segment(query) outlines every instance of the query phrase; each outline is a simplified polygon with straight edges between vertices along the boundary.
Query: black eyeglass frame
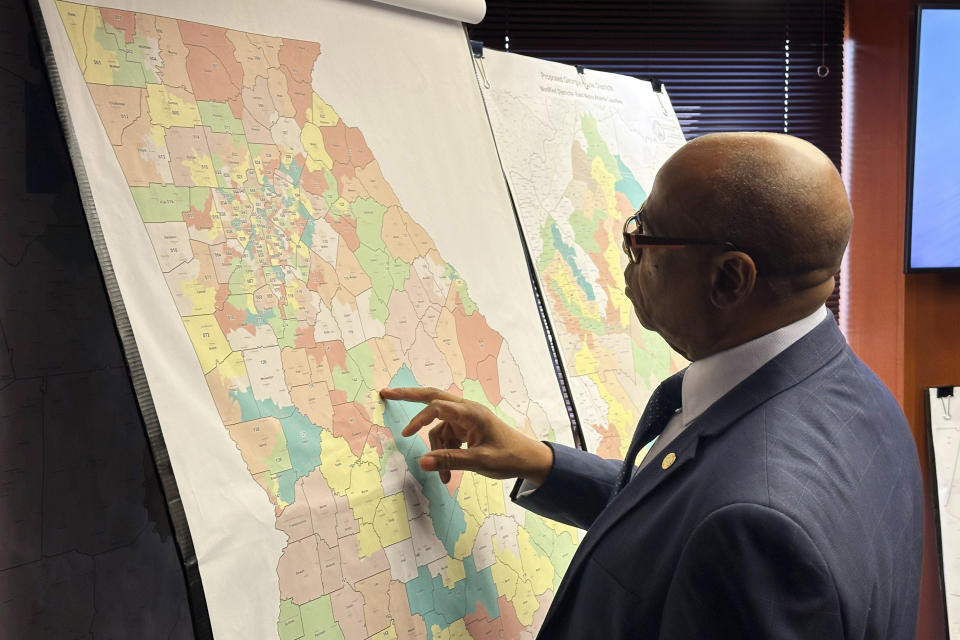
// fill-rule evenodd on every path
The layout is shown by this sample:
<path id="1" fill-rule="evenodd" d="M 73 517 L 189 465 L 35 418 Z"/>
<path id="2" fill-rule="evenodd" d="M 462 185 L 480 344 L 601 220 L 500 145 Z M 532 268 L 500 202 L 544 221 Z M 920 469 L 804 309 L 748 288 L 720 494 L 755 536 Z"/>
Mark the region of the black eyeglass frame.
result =
<path id="1" fill-rule="evenodd" d="M 651 247 L 666 248 L 680 248 L 688 246 L 725 246 L 732 250 L 737 250 L 734 244 L 727 241 L 715 241 L 689 238 L 660 236 L 651 236 L 627 230 L 631 222 L 635 222 L 638 229 L 642 228 L 642 218 L 645 208 L 641 206 L 636 212 L 625 221 L 623 229 L 623 250 L 633 264 L 639 262 L 642 254 L 642 249 Z"/>

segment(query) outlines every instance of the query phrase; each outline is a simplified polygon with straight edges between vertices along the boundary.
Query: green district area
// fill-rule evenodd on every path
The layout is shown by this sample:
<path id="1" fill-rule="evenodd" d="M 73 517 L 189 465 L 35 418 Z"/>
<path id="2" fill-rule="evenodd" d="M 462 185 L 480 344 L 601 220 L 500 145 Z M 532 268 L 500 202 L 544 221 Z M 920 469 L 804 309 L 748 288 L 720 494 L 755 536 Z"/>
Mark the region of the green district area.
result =
<path id="1" fill-rule="evenodd" d="M 290 599 L 281 601 L 278 622 L 278 633 L 280 640 L 297 640 L 301 638 L 328 640 L 344 640 L 344 635 L 335 619 L 330 596 L 326 595 L 298 606 Z"/>

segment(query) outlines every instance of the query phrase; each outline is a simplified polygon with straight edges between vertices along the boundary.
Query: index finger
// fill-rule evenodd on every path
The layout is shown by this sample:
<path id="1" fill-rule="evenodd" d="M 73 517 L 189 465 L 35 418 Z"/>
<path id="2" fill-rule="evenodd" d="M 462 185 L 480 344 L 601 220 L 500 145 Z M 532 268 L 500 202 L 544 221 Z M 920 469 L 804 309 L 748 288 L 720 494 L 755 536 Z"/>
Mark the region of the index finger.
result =
<path id="1" fill-rule="evenodd" d="M 462 399 L 450 393 L 431 387 L 405 387 L 403 388 L 384 388 L 380 390 L 380 396 L 386 400 L 401 400 L 413 402 L 418 402 L 426 404 L 434 400 L 440 400 L 453 402 L 457 402 Z"/>

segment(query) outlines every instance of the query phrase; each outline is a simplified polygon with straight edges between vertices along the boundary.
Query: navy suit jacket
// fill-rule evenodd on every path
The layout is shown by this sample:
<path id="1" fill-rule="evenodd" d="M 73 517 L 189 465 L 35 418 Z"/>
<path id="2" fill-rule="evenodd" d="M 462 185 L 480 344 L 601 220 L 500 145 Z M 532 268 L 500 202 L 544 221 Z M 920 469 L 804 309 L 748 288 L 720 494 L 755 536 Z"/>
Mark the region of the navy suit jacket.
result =
<path id="1" fill-rule="evenodd" d="M 555 444 L 553 469 L 541 488 L 515 502 L 542 515 L 588 530 L 564 577 L 542 627 L 539 638 L 601 639 L 642 638 L 679 639 L 741 638 L 914 640 L 922 547 L 922 489 L 916 448 L 903 414 L 889 391 L 849 348 L 832 319 L 827 319 L 708 408 L 610 501 L 621 463 Z M 662 461 L 672 453 L 677 457 L 669 467 Z"/>

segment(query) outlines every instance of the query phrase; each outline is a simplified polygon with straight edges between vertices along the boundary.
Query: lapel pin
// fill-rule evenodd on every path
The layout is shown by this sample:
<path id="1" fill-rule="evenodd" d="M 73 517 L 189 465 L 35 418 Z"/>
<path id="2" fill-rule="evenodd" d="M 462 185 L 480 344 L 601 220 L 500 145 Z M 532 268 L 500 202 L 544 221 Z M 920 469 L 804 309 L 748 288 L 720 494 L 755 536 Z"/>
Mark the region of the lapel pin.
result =
<path id="1" fill-rule="evenodd" d="M 661 465 L 662 469 L 665 470 L 669 468 L 676 460 L 676 453 L 671 452 L 664 456 Z"/>

